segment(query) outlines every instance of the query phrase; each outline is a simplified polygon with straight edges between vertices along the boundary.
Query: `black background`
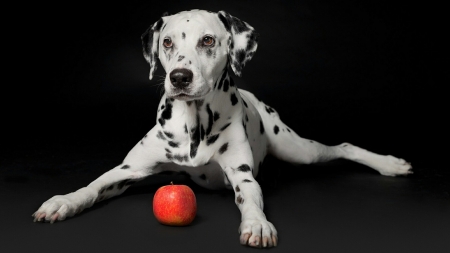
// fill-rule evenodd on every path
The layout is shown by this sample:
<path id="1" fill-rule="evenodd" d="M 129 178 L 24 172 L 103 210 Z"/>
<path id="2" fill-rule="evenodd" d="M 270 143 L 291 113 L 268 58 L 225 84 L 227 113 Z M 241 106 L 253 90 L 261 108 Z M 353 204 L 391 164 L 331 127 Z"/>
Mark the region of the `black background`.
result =
<path id="1" fill-rule="evenodd" d="M 242 78 L 234 78 L 237 85 L 252 92 L 279 112 L 283 121 L 301 136 L 331 145 L 347 142 L 381 154 L 392 154 L 412 162 L 415 175 L 396 178 L 382 177 L 367 167 L 346 161 L 337 161 L 325 166 L 316 165 L 296 167 L 268 157 L 259 178 L 264 192 L 266 214 L 279 230 L 280 242 L 274 252 L 368 252 L 444 252 L 450 249 L 445 239 L 450 235 L 450 186 L 445 144 L 446 139 L 444 119 L 449 117 L 442 89 L 449 82 L 442 82 L 444 50 L 438 43 L 445 32 L 441 27 L 441 7 L 430 3 L 363 1 L 198 1 L 156 1 L 98 4 L 75 2 L 4 7 L 14 16 L 3 27 L 3 89 L 1 102 L 2 114 L 2 140 L 0 161 L 2 234 L 2 247 L 8 252 L 44 251 L 49 252 L 117 252 L 122 251 L 145 252 L 236 252 L 253 250 L 239 245 L 237 232 L 240 216 L 231 191 L 209 191 L 199 188 L 186 178 L 161 176 L 148 179 L 129 189 L 123 196 L 102 203 L 67 221 L 51 225 L 33 223 L 31 215 L 42 202 L 54 195 L 75 191 L 119 163 L 133 146 L 156 123 L 156 108 L 162 93 L 161 77 L 165 74 L 160 66 L 154 80 L 148 81 L 149 67 L 142 55 L 140 35 L 166 11 L 171 14 L 196 8 L 214 11 L 224 10 L 253 26 L 260 35 L 258 51 L 244 70 Z M 196 221 L 186 229 L 160 226 L 152 215 L 151 200 L 156 189 L 171 181 L 190 185 L 196 192 L 199 210 Z"/>

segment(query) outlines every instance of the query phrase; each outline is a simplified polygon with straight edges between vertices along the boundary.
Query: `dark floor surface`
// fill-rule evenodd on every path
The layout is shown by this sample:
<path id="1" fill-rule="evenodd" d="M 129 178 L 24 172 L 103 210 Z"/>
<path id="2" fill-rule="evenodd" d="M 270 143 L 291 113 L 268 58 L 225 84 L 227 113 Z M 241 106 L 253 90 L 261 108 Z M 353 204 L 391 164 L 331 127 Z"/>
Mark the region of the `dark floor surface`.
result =
<path id="1" fill-rule="evenodd" d="M 2 252 L 205 252 L 247 252 L 253 250 L 239 245 L 237 229 L 240 221 L 240 214 L 234 203 L 234 193 L 230 191 L 213 191 L 201 189 L 184 176 L 161 176 L 147 179 L 133 186 L 123 195 L 98 204 L 73 218 L 54 224 L 33 223 L 31 215 L 45 200 L 54 195 L 67 193 L 87 184 L 102 173 L 102 167 L 112 167 L 118 161 L 116 157 L 100 153 L 88 155 L 98 148 L 93 143 L 77 153 L 68 153 L 67 147 L 39 152 L 39 156 L 28 155 L 26 160 L 4 160 L 0 168 L 2 172 L 0 190 L 1 215 L 4 219 L 1 229 L 2 239 Z M 271 252 L 449 252 L 448 238 L 450 231 L 450 212 L 449 175 L 437 173 L 436 169 L 418 166 L 414 168 L 414 174 L 407 177 L 384 177 L 361 165 L 345 161 L 333 162 L 325 166 L 306 166 L 296 167 L 269 157 L 266 161 L 259 179 L 263 189 L 266 215 L 275 225 L 279 233 L 279 246 Z M 187 227 L 170 227 L 158 224 L 152 213 L 152 199 L 156 189 L 172 181 L 191 186 L 197 196 L 198 214 L 193 224 Z"/>

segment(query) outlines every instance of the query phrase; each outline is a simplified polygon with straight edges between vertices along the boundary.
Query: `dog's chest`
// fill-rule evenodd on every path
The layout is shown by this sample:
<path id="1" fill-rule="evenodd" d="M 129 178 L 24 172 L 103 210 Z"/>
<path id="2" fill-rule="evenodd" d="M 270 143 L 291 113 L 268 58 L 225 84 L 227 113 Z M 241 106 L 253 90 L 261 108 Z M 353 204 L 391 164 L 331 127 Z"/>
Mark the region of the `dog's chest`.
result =
<path id="1" fill-rule="evenodd" d="M 228 108 L 218 107 L 207 101 L 200 101 L 186 102 L 167 99 L 164 96 L 159 106 L 157 119 L 160 129 L 158 132 L 158 138 L 164 141 L 166 156 L 169 160 L 177 164 L 196 167 L 207 164 L 214 155 L 216 151 L 232 137 L 226 131 L 233 122 L 242 122 L 242 114 L 237 114 Z"/>

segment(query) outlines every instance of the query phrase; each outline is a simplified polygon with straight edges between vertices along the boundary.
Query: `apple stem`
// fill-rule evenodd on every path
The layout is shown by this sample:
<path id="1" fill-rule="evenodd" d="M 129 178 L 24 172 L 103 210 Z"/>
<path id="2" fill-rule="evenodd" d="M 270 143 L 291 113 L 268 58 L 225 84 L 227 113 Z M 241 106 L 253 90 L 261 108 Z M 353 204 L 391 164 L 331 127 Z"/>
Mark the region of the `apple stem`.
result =
<path id="1" fill-rule="evenodd" d="M 169 182 L 172 184 L 170 185 L 173 185 L 173 181 Z"/>

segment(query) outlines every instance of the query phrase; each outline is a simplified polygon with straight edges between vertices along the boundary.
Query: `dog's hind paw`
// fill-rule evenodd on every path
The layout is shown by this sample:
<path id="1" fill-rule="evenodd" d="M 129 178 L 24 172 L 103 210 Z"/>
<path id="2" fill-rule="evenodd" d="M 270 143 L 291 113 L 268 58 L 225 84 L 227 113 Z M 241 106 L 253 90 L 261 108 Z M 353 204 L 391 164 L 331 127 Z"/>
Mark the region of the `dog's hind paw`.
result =
<path id="1" fill-rule="evenodd" d="M 383 161 L 380 162 L 379 167 L 378 165 L 376 169 L 380 172 L 379 173 L 385 176 L 391 176 L 404 175 L 413 174 L 411 164 L 402 159 L 394 157 L 394 156 L 389 155 L 384 157 Z"/>

